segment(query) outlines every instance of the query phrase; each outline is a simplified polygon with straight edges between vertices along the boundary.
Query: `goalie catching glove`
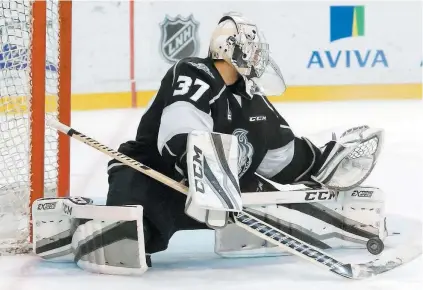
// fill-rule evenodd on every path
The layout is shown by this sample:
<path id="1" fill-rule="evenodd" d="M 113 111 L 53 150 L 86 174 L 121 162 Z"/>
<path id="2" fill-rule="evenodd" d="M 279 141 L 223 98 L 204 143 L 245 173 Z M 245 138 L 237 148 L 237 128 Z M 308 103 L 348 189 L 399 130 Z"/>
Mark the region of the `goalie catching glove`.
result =
<path id="1" fill-rule="evenodd" d="M 383 144 L 384 134 L 384 130 L 367 126 L 361 126 L 352 128 L 344 132 L 338 140 L 333 140 L 327 143 L 323 150 L 321 160 L 318 164 L 314 165 L 318 168 L 311 178 L 315 181 L 330 189 L 343 190 L 350 190 L 360 185 L 365 181 L 372 171 L 378 160 Z"/>

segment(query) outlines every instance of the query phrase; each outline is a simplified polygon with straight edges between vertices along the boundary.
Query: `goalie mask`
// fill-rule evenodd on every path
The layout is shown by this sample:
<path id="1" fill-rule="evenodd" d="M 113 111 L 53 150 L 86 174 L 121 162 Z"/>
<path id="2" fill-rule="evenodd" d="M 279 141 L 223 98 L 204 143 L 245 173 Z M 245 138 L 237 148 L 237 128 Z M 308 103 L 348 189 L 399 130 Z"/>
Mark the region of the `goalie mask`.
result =
<path id="1" fill-rule="evenodd" d="M 279 68 L 269 55 L 269 45 L 265 40 L 263 33 L 261 33 L 256 25 L 239 14 L 231 12 L 220 19 L 218 26 L 213 33 L 210 44 L 209 51 L 209 57 L 216 60 L 224 60 L 233 65 L 240 75 L 244 78 L 247 88 L 247 92 L 251 96 L 258 93 L 262 93 L 266 95 L 281 95 L 285 90 L 285 84 Z"/>

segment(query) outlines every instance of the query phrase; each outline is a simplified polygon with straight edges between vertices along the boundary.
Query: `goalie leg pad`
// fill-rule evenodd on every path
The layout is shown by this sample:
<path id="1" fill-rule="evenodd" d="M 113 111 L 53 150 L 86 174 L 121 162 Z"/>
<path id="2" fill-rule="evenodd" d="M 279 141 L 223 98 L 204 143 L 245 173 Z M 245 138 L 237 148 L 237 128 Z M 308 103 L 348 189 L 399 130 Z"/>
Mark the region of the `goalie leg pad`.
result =
<path id="1" fill-rule="evenodd" d="M 383 241 L 387 235 L 385 220 L 385 196 L 383 191 L 378 188 L 370 187 L 359 187 L 352 190 L 340 192 L 336 201 L 332 201 L 289 205 L 289 204 L 249 208 L 245 210 L 249 213 L 258 216 L 273 226 L 282 229 L 295 237 L 300 238 L 308 243 L 321 249 L 334 248 L 366 248 L 369 239 L 378 238 Z M 238 230 L 232 224 L 223 229 L 216 230 L 215 242 L 215 253 L 225 257 L 256 256 L 266 256 L 284 253 L 278 248 L 244 230 Z"/>
<path id="2" fill-rule="evenodd" d="M 76 197 L 68 198 L 42 198 L 35 201 L 32 206 L 33 230 L 33 252 L 45 260 L 56 262 L 73 262 L 74 256 L 71 249 L 72 236 L 79 224 L 82 220 L 73 218 L 69 213 L 69 209 L 73 209 L 73 205 L 85 205 L 92 204 L 92 200 L 88 198 Z"/>
<path id="3" fill-rule="evenodd" d="M 75 255 L 75 261 L 78 266 L 85 270 L 97 273 L 119 275 L 139 275 L 144 273 L 148 268 L 144 247 L 144 241 L 142 225 L 139 225 L 137 221 L 109 221 L 91 220 L 80 226 L 73 235 L 72 244 L 72 248 Z"/>
<path id="4" fill-rule="evenodd" d="M 98 206 L 89 204 L 91 200 L 78 197 L 66 198 L 40 199 L 34 202 L 32 208 L 34 225 L 33 240 L 34 253 L 46 260 L 58 262 L 68 262 L 73 261 L 82 269 L 92 272 L 106 274 L 129 275 L 142 275 L 148 268 L 144 242 L 143 215 L 143 207 L 139 205 L 133 206 Z"/>

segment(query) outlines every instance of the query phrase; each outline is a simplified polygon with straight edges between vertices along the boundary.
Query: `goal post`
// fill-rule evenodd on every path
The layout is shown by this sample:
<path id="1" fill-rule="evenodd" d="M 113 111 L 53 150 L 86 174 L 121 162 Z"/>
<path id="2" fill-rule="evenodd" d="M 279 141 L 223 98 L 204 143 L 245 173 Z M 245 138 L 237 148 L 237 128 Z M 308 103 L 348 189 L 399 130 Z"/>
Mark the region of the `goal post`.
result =
<path id="1" fill-rule="evenodd" d="M 0 254 L 25 252 L 30 250 L 31 221 L 30 208 L 33 201 L 41 197 L 64 196 L 69 195 L 70 159 L 70 140 L 65 136 L 61 136 L 53 129 L 46 126 L 46 120 L 55 119 L 65 124 L 70 124 L 71 60 L 72 2 L 68 0 L 0 0 Z"/>

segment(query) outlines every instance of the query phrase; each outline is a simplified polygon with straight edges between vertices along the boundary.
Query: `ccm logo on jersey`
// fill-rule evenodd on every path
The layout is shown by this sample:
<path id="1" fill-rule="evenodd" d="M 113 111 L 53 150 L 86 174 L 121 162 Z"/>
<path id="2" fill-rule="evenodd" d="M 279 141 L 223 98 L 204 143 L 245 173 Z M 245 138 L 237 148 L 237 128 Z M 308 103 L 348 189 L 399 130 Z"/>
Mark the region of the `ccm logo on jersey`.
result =
<path id="1" fill-rule="evenodd" d="M 266 120 L 266 116 L 252 116 L 254 117 L 250 117 L 249 120 L 251 122 L 267 121 Z"/>
<path id="2" fill-rule="evenodd" d="M 358 190 L 354 190 L 351 196 L 364 197 L 368 197 L 368 198 L 372 197 L 373 193 L 373 191 Z"/>
<path id="3" fill-rule="evenodd" d="M 195 154 L 193 157 L 193 168 L 195 184 L 195 188 L 197 192 L 205 193 L 204 192 L 204 183 L 202 182 L 203 176 L 203 153 L 201 149 L 194 145 L 194 150 Z"/>
<path id="4" fill-rule="evenodd" d="M 307 201 L 314 200 L 331 200 L 336 198 L 337 196 L 337 194 L 335 192 L 331 191 L 322 191 L 320 192 L 307 192 L 306 195 L 305 200 L 309 200 Z"/>

